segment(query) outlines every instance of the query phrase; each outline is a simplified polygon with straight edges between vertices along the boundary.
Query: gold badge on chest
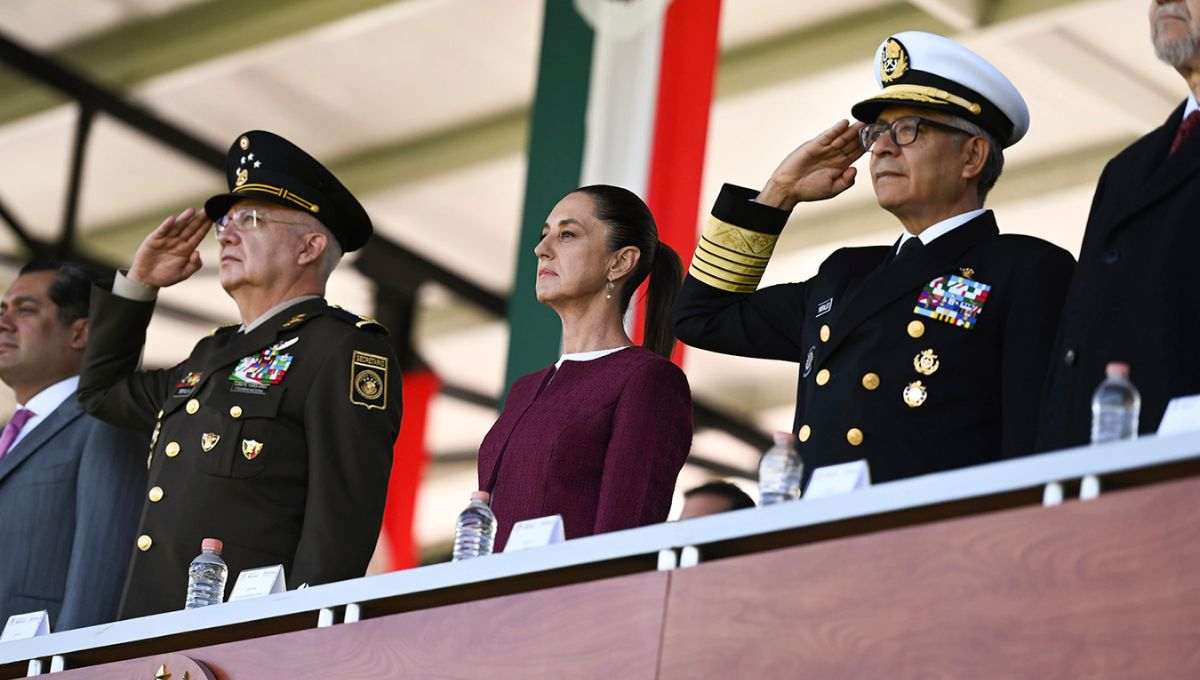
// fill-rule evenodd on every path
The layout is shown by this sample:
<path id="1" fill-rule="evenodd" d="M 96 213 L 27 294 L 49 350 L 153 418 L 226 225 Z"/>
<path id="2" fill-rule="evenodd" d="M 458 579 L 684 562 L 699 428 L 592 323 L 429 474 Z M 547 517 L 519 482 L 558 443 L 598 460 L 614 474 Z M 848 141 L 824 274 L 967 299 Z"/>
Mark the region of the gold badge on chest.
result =
<path id="1" fill-rule="evenodd" d="M 928 396 L 927 388 L 922 383 L 922 381 L 918 380 L 906 386 L 903 392 L 903 397 L 904 401 L 909 407 L 914 408 L 921 406 L 926 400 Z"/>
<path id="2" fill-rule="evenodd" d="M 264 444 L 252 439 L 243 439 L 242 444 L 242 454 L 248 461 L 253 460 L 260 455 L 264 447 Z"/>
<path id="3" fill-rule="evenodd" d="M 210 452 L 216 446 L 220 439 L 220 436 L 214 433 L 203 433 L 201 436 L 201 447 L 204 452 Z"/>
<path id="4" fill-rule="evenodd" d="M 926 376 L 930 376 L 937 372 L 940 366 L 939 358 L 933 349 L 928 349 L 921 352 L 915 356 L 913 361 L 914 369 L 919 373 Z"/>

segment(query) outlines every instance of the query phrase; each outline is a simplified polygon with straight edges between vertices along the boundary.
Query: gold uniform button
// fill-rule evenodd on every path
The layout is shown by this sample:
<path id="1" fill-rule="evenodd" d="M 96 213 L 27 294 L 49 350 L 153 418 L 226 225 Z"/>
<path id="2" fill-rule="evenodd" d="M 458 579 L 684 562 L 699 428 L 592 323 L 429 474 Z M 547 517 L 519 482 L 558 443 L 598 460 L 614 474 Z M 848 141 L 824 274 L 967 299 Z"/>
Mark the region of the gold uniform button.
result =
<path id="1" fill-rule="evenodd" d="M 229 409 L 229 413 L 231 417 L 235 418 L 239 418 L 243 415 L 243 410 L 240 406 L 234 405 Z"/>
<path id="2" fill-rule="evenodd" d="M 821 369 L 816 376 L 816 384 L 819 386 L 823 386 L 827 384 L 830 379 L 830 371 L 827 369 Z"/>
<path id="3" fill-rule="evenodd" d="M 172 441 L 167 444 L 165 448 L 165 454 L 169 457 L 174 457 L 178 455 L 181 449 L 181 448 L 178 442 Z"/>
<path id="4" fill-rule="evenodd" d="M 913 338 L 919 338 L 923 336 L 925 331 L 925 327 L 923 323 L 917 319 L 908 324 L 907 331 L 909 336 Z"/>
<path id="5" fill-rule="evenodd" d="M 800 442 L 807 442 L 811 436 L 811 429 L 809 425 L 805 425 L 800 428 L 798 434 L 798 438 Z"/>
<path id="6" fill-rule="evenodd" d="M 869 372 L 864 375 L 862 379 L 862 385 L 867 390 L 872 391 L 878 388 L 880 383 L 880 378 L 876 373 Z"/>
<path id="7" fill-rule="evenodd" d="M 155 486 L 150 489 L 148 493 L 148 497 L 151 502 L 156 503 L 160 501 L 163 497 L 164 493 L 161 487 Z"/>
<path id="8" fill-rule="evenodd" d="M 822 325 L 819 332 L 820 338 L 822 342 L 828 342 L 831 335 L 831 328 L 827 325 Z"/>
<path id="9" fill-rule="evenodd" d="M 857 428 L 852 428 L 846 433 L 847 441 L 853 446 L 859 446 L 863 441 L 863 432 Z"/>
<path id="10" fill-rule="evenodd" d="M 151 537 L 147 535 L 141 535 L 137 540 L 137 546 L 142 552 L 148 551 L 151 547 L 153 542 Z"/>
<path id="11" fill-rule="evenodd" d="M 199 409 L 200 405 L 198 400 L 193 398 L 188 401 L 185 407 L 186 412 L 189 414 L 195 414 Z"/>

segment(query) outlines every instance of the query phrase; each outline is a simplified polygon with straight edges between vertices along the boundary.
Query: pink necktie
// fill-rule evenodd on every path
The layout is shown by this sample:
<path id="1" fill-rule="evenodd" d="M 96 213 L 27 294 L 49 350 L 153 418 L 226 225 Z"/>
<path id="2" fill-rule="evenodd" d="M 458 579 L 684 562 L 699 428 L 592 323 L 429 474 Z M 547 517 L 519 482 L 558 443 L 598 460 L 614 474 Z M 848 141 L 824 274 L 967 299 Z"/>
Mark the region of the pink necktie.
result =
<path id="1" fill-rule="evenodd" d="M 1170 150 L 1169 154 L 1173 154 L 1180 146 L 1198 124 L 1200 124 L 1200 109 L 1189 114 L 1183 121 L 1178 129 Z"/>
<path id="2" fill-rule="evenodd" d="M 35 415 L 33 411 L 25 408 L 21 408 L 16 411 L 0 433 L 0 460 L 6 455 L 27 421 Z"/>

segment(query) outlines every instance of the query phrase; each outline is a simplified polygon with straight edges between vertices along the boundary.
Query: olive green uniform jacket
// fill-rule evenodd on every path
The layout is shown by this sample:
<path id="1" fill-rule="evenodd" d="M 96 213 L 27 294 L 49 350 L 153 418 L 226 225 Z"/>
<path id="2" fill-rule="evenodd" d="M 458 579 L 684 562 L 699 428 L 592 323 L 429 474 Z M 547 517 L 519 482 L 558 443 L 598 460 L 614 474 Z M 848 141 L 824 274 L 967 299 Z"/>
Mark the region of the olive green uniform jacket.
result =
<path id="1" fill-rule="evenodd" d="M 401 384 L 394 355 L 381 326 L 314 298 L 290 306 L 246 334 L 225 326 L 198 342 L 187 359 L 170 370 L 137 370 L 154 303 L 128 300 L 98 288 L 93 290 L 90 336 L 79 388 L 79 400 L 87 411 L 113 424 L 153 432 L 148 462 L 149 486 L 122 600 L 122 619 L 180 609 L 185 602 L 189 565 L 206 537 L 222 539 L 231 584 L 242 570 L 283 564 L 290 589 L 362 576 L 375 547 L 383 515 L 394 445 L 401 417 Z"/>

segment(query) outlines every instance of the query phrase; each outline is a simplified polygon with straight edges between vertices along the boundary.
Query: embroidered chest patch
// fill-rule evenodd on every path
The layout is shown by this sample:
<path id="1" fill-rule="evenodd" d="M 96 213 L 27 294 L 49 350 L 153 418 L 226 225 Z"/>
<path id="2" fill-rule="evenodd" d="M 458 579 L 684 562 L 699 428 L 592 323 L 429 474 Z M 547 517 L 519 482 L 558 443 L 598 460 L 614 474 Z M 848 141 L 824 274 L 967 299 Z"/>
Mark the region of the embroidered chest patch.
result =
<path id="1" fill-rule="evenodd" d="M 295 356 L 283 352 L 283 350 L 295 344 L 299 338 L 294 338 L 274 344 L 258 353 L 243 358 L 239 361 L 229 379 L 233 383 L 231 390 L 239 392 L 263 393 L 267 387 L 278 384 L 282 381 L 293 362 Z"/>
<path id="2" fill-rule="evenodd" d="M 914 313 L 970 330 L 976 324 L 988 298 L 992 286 L 957 275 L 949 275 L 935 278 L 924 287 L 918 298 Z"/>

